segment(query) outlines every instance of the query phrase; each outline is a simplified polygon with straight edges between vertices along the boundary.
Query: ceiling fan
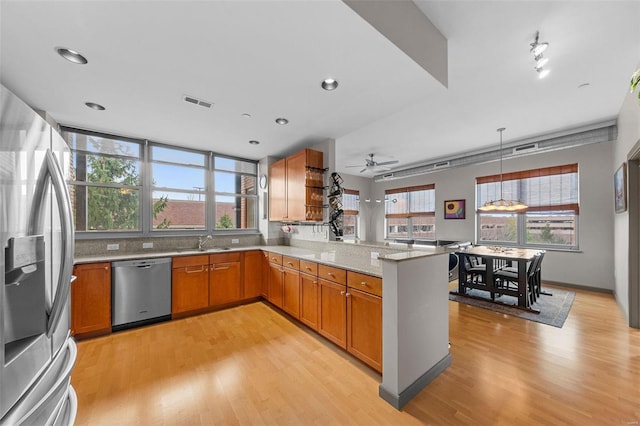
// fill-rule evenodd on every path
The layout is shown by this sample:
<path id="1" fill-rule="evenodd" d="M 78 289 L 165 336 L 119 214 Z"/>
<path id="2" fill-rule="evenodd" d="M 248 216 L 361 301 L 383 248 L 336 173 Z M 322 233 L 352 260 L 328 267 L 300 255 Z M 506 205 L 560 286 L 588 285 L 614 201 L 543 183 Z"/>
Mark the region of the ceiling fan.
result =
<path id="1" fill-rule="evenodd" d="M 374 154 L 370 153 L 368 158 L 365 159 L 365 163 L 364 168 L 359 172 L 362 173 L 368 170 L 378 169 L 379 171 L 390 170 L 390 169 L 387 165 L 395 164 L 399 162 L 398 160 L 394 160 L 381 162 L 374 161 Z M 347 168 L 358 167 L 364 167 L 361 165 L 348 165 Z"/>

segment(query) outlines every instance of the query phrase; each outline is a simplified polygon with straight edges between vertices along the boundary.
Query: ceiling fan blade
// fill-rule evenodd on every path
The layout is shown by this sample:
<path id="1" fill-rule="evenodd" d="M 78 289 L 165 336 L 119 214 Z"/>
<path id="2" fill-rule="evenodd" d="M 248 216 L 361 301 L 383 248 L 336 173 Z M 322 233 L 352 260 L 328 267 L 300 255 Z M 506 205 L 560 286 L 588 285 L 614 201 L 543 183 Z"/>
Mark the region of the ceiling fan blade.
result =
<path id="1" fill-rule="evenodd" d="M 382 166 L 386 165 L 395 164 L 399 162 L 399 160 L 390 160 L 392 161 L 378 162 L 377 164 L 378 166 Z"/>
<path id="2" fill-rule="evenodd" d="M 348 166 L 344 166 L 347 168 L 362 167 L 362 165 L 346 165 Z"/>

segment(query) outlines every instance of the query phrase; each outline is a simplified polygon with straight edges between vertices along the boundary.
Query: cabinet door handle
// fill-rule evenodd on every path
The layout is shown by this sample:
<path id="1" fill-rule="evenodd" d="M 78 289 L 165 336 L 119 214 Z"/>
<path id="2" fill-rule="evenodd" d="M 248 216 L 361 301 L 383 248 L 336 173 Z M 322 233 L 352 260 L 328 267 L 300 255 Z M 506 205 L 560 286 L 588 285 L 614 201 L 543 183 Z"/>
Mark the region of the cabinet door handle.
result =
<path id="1" fill-rule="evenodd" d="M 213 265 L 213 270 L 225 270 L 229 269 L 229 265 Z"/>
<path id="2" fill-rule="evenodd" d="M 346 293 L 346 291 L 341 291 L 340 294 L 344 296 Z"/>
<path id="3" fill-rule="evenodd" d="M 313 269 L 307 266 L 304 268 L 309 271 L 310 271 L 312 270 Z"/>
<path id="4" fill-rule="evenodd" d="M 287 262 L 288 265 L 294 266 L 292 262 Z"/>
<path id="5" fill-rule="evenodd" d="M 359 284 L 362 286 L 366 286 L 367 284 L 367 282 L 365 281 L 363 281 Z"/>
<path id="6" fill-rule="evenodd" d="M 189 267 L 185 267 L 185 272 L 189 274 L 190 273 L 195 273 L 204 272 L 206 268 L 204 266 L 200 266 L 200 269 L 189 269 Z"/>
<path id="7" fill-rule="evenodd" d="M 330 276 L 336 276 L 331 272 L 326 273 Z"/>
<path id="8" fill-rule="evenodd" d="M 274 257 L 272 257 L 272 260 L 276 262 L 278 261 L 278 258 Z"/>
<path id="9" fill-rule="evenodd" d="M 318 281 L 312 281 L 313 284 L 318 284 Z"/>
<path id="10" fill-rule="evenodd" d="M 350 297 L 351 295 L 351 294 L 347 292 L 346 295 L 346 297 Z"/>

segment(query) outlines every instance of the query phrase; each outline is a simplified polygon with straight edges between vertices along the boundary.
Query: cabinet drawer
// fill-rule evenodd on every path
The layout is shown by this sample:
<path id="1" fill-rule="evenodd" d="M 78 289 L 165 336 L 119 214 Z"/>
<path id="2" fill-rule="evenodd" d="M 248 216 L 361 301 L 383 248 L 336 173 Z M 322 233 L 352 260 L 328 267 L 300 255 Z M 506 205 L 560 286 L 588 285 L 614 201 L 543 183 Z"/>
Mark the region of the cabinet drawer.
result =
<path id="1" fill-rule="evenodd" d="M 317 276 L 318 272 L 318 264 L 311 262 L 303 260 L 300 260 L 300 263 L 299 268 L 301 272 L 311 275 Z"/>
<path id="2" fill-rule="evenodd" d="M 209 257 L 208 255 L 198 255 L 196 256 L 188 256 L 174 257 L 172 260 L 172 265 L 173 269 L 186 267 L 188 266 L 192 266 L 207 265 Z"/>
<path id="3" fill-rule="evenodd" d="M 292 269 L 299 270 L 300 263 L 299 259 L 286 256 L 283 256 L 282 261 L 282 265 L 285 267 Z"/>
<path id="4" fill-rule="evenodd" d="M 212 264 L 218 263 L 235 262 L 240 262 L 241 252 L 233 252 L 230 253 L 213 254 L 209 256 L 209 262 Z"/>
<path id="5" fill-rule="evenodd" d="M 350 271 L 347 274 L 347 283 L 348 287 L 367 292 L 378 296 L 382 296 L 382 278 Z"/>
<path id="6" fill-rule="evenodd" d="M 269 262 L 274 263 L 281 265 L 283 264 L 283 257 L 282 255 L 270 252 L 268 254 L 268 258 Z"/>
<path id="7" fill-rule="evenodd" d="M 339 268 L 329 266 L 325 265 L 318 265 L 318 277 L 341 284 L 346 284 L 346 270 Z"/>

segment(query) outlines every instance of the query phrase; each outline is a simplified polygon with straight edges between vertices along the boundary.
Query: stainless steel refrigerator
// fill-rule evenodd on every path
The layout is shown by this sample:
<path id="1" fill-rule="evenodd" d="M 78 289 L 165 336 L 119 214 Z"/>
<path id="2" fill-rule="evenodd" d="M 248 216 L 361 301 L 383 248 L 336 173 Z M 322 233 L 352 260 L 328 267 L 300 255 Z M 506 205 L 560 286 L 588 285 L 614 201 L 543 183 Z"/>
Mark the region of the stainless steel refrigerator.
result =
<path id="1" fill-rule="evenodd" d="M 2 249 L 0 260 L 0 425 L 68 425 L 74 423 L 77 406 L 77 399 L 69 381 L 77 353 L 75 342 L 70 336 L 70 287 L 73 262 L 73 226 L 70 199 L 66 180 L 70 171 L 70 154 L 67 146 L 56 130 L 4 86 L 0 85 L 0 242 Z"/>

